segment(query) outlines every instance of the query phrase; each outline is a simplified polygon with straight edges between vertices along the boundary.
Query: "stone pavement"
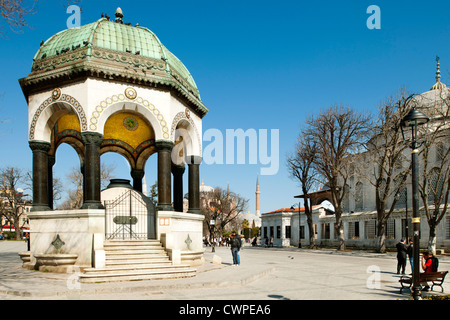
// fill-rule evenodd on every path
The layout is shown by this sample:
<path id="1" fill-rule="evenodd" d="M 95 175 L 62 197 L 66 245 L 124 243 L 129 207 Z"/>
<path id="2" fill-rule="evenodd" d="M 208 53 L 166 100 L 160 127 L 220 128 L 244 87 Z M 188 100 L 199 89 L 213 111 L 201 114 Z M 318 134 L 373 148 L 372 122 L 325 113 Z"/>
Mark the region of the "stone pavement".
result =
<path id="1" fill-rule="evenodd" d="M 17 253 L 27 249 L 23 241 L 0 241 L 0 300 L 143 300 L 325 300 L 384 300 L 407 299 L 411 296 L 408 290 L 399 293 L 400 285 L 398 281 L 400 276 L 396 274 L 396 261 L 395 254 L 379 254 L 362 251 L 350 251 L 340 252 L 329 249 L 314 250 L 291 248 L 260 248 L 244 247 L 240 254 L 241 258 L 241 266 L 237 267 L 231 266 L 232 259 L 230 249 L 226 247 L 218 247 L 213 254 L 210 247 L 205 249 L 205 264 L 197 269 L 197 275 L 193 278 L 86 284 L 77 282 L 77 273 L 67 274 L 46 273 L 26 270 L 21 267 L 22 263 Z M 440 270 L 450 270 L 450 257 L 440 257 Z M 444 293 L 450 293 L 449 277 L 444 284 Z M 213 257 L 222 259 L 221 265 L 213 263 Z M 440 288 L 436 288 L 431 294 L 440 294 Z M 410 272 L 409 264 L 406 271 Z"/>

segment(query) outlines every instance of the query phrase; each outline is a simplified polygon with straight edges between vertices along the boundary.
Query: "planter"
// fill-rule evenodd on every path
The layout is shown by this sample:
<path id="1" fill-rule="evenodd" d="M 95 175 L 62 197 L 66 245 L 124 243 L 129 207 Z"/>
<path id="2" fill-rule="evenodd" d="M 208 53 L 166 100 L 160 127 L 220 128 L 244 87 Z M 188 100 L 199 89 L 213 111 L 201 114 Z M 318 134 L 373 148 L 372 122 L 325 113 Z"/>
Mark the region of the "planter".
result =
<path id="1" fill-rule="evenodd" d="M 67 266 L 74 265 L 78 257 L 78 255 L 74 254 L 35 254 L 37 265 L 42 266 Z"/>

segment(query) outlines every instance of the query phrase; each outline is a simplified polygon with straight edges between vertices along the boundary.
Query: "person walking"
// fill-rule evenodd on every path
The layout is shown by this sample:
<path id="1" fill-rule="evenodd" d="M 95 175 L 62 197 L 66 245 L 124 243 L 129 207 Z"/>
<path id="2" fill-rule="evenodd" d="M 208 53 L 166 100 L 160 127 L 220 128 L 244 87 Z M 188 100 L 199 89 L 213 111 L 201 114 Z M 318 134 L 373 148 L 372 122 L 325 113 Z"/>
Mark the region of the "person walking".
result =
<path id="1" fill-rule="evenodd" d="M 231 239 L 230 243 L 233 261 L 233 266 L 239 266 L 240 264 L 240 258 L 239 253 L 241 246 L 241 239 L 235 235 L 237 234 L 233 232 L 231 235 Z"/>
<path id="2" fill-rule="evenodd" d="M 413 271 L 413 240 L 411 239 L 409 239 L 409 244 L 407 248 L 407 253 L 409 260 L 411 268 L 411 275 Z"/>
<path id="3" fill-rule="evenodd" d="M 407 249 L 406 245 L 405 244 L 405 239 L 401 239 L 401 241 L 396 245 L 397 251 L 397 274 L 400 274 L 400 269 L 402 270 L 402 274 L 405 274 L 406 263 Z"/>

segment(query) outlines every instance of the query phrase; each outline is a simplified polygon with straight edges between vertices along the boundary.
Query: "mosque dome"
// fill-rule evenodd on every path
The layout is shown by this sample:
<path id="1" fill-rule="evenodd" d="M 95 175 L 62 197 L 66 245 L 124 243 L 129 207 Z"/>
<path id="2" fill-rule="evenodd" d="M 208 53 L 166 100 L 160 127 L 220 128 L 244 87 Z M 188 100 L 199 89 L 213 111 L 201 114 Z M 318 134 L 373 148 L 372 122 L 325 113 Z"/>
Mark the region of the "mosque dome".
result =
<path id="1" fill-rule="evenodd" d="M 177 92 L 177 96 L 182 96 L 197 107 L 200 115 L 205 115 L 208 111 L 201 101 L 199 91 L 191 74 L 182 62 L 162 44 L 158 37 L 149 29 L 138 24 L 124 23 L 122 10 L 118 8 L 113 22 L 108 16 L 104 15 L 98 21 L 76 28 L 66 29 L 41 42 L 41 46 L 34 57 L 31 74 L 27 77 L 29 84 L 37 84 L 49 78 L 74 78 L 74 74 L 86 74 L 110 80 L 131 82 L 136 84 L 169 87 Z"/>
<path id="2" fill-rule="evenodd" d="M 200 192 L 214 192 L 214 188 L 208 185 L 205 185 L 203 181 L 202 182 L 200 186 Z"/>

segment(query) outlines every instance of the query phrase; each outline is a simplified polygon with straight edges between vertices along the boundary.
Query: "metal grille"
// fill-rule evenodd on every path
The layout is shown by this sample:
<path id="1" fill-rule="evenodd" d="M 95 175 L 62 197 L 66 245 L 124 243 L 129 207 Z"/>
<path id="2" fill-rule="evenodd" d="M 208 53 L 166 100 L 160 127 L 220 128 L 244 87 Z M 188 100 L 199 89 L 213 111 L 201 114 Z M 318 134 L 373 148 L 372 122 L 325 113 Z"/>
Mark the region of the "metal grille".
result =
<path id="1" fill-rule="evenodd" d="M 105 218 L 105 237 L 109 240 L 113 239 L 134 240 L 154 239 L 156 235 L 155 230 L 155 209 L 153 203 L 147 198 L 141 194 L 131 189 L 126 191 L 115 200 L 105 201 L 105 207 L 106 211 Z"/>

